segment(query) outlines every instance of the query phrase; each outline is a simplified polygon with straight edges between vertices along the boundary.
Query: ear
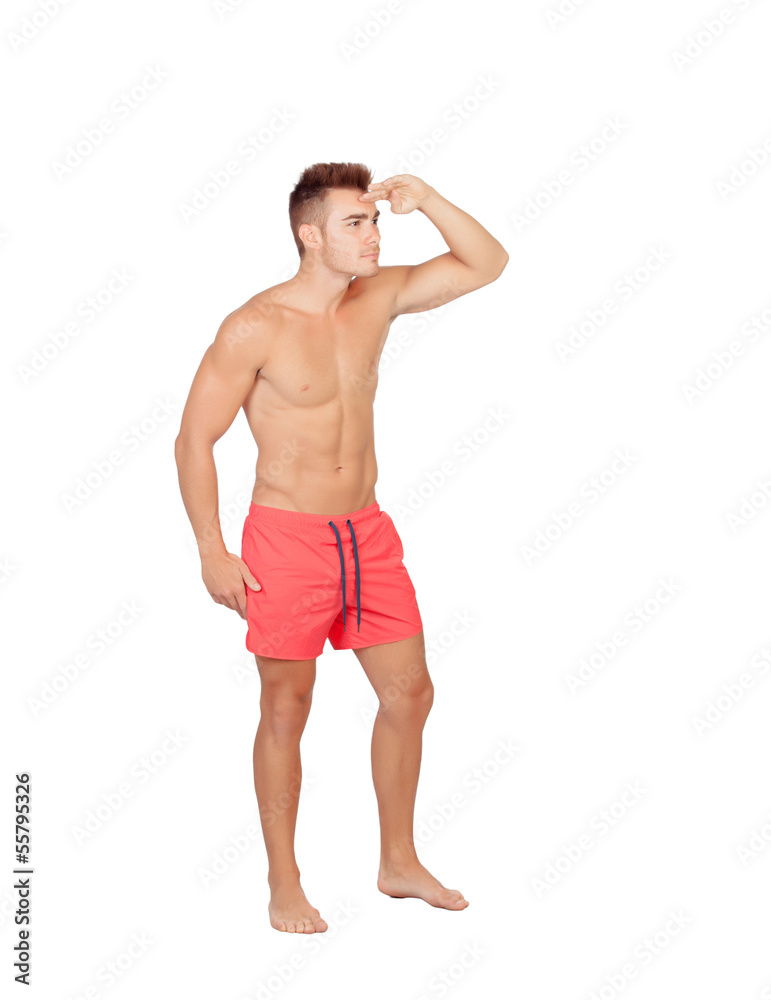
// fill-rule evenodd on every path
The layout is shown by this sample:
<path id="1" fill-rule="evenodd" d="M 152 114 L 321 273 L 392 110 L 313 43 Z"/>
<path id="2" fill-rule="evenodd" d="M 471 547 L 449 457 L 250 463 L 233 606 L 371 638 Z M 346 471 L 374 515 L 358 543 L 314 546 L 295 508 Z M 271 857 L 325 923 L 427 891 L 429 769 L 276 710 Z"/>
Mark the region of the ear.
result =
<path id="1" fill-rule="evenodd" d="M 304 223 L 298 229 L 298 235 L 303 242 L 308 248 L 317 250 L 321 247 L 320 238 L 320 232 L 317 226 L 309 223 Z"/>

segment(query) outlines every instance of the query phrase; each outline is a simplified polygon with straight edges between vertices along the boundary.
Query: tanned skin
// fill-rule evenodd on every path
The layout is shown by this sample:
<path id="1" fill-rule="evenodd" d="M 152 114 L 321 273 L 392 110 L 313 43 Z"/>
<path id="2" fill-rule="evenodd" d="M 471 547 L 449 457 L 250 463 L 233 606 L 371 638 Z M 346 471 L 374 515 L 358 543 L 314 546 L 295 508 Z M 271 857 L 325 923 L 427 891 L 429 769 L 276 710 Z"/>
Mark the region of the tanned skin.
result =
<path id="1" fill-rule="evenodd" d="M 226 550 L 219 525 L 217 480 L 213 449 L 242 407 L 258 449 L 253 502 L 283 509 L 329 515 L 349 514 L 375 502 L 376 464 L 373 417 L 379 360 L 394 318 L 434 308 L 498 279 L 509 258 L 504 248 L 482 225 L 416 176 L 402 173 L 370 186 L 368 193 L 352 188 L 327 190 L 325 226 L 302 224 L 298 230 L 305 249 L 296 275 L 257 294 L 227 316 L 201 361 L 191 387 L 174 447 L 182 498 L 198 542 L 204 583 L 213 600 L 246 618 L 246 586 L 258 591 L 261 585 L 240 557 Z M 380 700 L 371 745 L 372 774 L 378 802 L 381 844 L 377 886 L 387 896 L 420 898 L 436 907 L 459 910 L 469 904 L 459 891 L 445 888 L 418 860 L 413 837 L 414 809 L 422 749 L 422 732 L 433 698 L 422 632 L 409 639 L 353 650 Z M 324 932 L 329 926 L 305 896 L 293 847 L 301 776 L 300 740 L 309 714 L 317 660 L 284 660 L 256 655 L 261 680 L 260 719 L 254 746 L 254 781 L 261 817 L 272 811 L 275 821 L 262 825 L 269 862 L 270 922 L 276 930 L 300 933 Z M 394 215 L 420 211 L 438 228 L 449 250 L 418 265 L 380 266 L 379 200 L 387 200 Z"/>

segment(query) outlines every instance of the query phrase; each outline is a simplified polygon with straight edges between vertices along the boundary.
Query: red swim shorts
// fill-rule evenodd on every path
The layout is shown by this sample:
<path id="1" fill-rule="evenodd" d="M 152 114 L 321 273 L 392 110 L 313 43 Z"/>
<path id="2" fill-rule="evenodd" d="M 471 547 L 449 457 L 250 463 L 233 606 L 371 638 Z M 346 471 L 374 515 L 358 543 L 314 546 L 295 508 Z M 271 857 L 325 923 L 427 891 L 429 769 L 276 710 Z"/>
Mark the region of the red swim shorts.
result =
<path id="1" fill-rule="evenodd" d="M 312 659 L 320 655 L 328 638 L 333 649 L 353 649 L 400 640 L 419 633 L 423 626 L 413 585 L 402 560 L 405 552 L 393 521 L 377 502 L 348 514 L 326 515 L 285 510 L 252 502 L 243 527 L 241 557 L 261 585 L 259 592 L 246 587 L 248 629 L 245 648 L 258 655 L 286 659 Z"/>

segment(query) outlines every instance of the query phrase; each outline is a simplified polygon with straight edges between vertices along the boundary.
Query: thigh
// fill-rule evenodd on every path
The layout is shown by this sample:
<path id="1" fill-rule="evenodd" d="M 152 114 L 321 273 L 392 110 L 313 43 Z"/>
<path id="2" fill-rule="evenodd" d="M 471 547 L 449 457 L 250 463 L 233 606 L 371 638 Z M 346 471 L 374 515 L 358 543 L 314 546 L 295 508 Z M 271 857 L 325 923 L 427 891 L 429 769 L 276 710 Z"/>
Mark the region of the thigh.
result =
<path id="1" fill-rule="evenodd" d="M 255 656 L 261 683 L 261 698 L 273 699 L 282 698 L 290 698 L 294 700 L 305 700 L 311 696 L 316 676 L 316 658 L 302 660 L 273 658 L 260 655 Z"/>
<path id="2" fill-rule="evenodd" d="M 355 649 L 354 652 L 382 704 L 387 705 L 393 703 L 399 694 L 406 694 L 413 697 L 427 695 L 434 691 L 427 667 L 425 653 L 424 635 L 422 630 L 416 635 L 401 640 Z"/>

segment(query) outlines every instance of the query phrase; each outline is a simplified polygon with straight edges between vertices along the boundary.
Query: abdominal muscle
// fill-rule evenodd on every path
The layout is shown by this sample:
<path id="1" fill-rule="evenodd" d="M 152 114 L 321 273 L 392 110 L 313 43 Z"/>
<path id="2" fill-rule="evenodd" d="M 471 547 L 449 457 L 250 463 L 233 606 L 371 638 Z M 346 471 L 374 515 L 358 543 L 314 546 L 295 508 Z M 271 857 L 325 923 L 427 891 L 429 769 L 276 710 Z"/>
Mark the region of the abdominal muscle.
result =
<path id="1" fill-rule="evenodd" d="M 350 513 L 375 503 L 375 485 L 378 474 L 374 443 L 374 387 L 345 394 L 324 392 L 318 383 L 308 386 L 308 392 L 321 393 L 327 399 L 313 405 L 311 399 L 305 402 L 302 385 L 296 388 L 304 405 L 294 405 L 258 374 L 255 385 L 244 404 L 244 409 L 258 449 L 255 484 L 252 496 L 253 503 L 309 513 L 336 515 Z"/>

